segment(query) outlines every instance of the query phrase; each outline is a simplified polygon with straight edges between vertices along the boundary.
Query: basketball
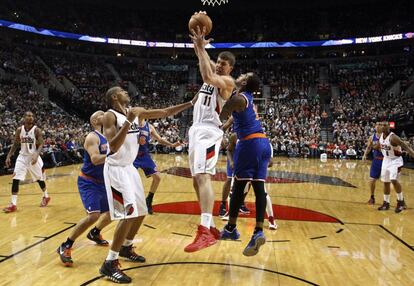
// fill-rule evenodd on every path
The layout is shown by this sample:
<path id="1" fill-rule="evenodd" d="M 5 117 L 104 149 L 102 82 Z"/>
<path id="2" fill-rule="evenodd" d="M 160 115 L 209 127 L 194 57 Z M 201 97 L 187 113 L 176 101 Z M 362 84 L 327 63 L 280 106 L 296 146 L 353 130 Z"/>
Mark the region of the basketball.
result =
<path id="1" fill-rule="evenodd" d="M 205 13 L 207 12 L 196 12 L 190 19 L 188 25 L 190 33 L 192 33 L 192 29 L 194 29 L 194 31 L 197 31 L 197 26 L 199 26 L 201 31 L 202 31 L 204 26 L 206 30 L 205 35 L 209 35 L 212 29 L 212 21 L 210 17 Z"/>

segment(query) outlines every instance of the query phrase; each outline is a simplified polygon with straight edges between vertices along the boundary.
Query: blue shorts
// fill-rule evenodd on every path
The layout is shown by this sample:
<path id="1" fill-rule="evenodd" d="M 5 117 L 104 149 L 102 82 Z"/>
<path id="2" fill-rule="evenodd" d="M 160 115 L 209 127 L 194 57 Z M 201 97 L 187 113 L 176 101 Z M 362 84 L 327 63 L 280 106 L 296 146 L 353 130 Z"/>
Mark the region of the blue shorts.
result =
<path id="1" fill-rule="evenodd" d="M 80 176 L 78 178 L 78 188 L 82 202 L 85 208 L 88 213 L 95 212 L 99 212 L 103 213 L 109 211 L 107 195 L 104 182 L 100 183 L 96 182 Z"/>
<path id="2" fill-rule="evenodd" d="M 141 156 L 137 156 L 137 157 L 133 163 L 133 164 L 136 169 L 141 168 L 144 172 L 145 176 L 148 177 L 158 172 L 155 162 L 152 160 L 151 156 L 147 153 Z"/>
<path id="3" fill-rule="evenodd" d="M 374 179 L 379 179 L 381 175 L 381 171 L 382 165 L 383 160 L 375 159 L 375 157 L 372 161 L 371 167 L 370 170 L 370 177 Z"/>
<path id="4" fill-rule="evenodd" d="M 227 178 L 232 178 L 233 176 L 233 170 L 230 165 L 230 162 L 227 158 Z"/>
<path id="5" fill-rule="evenodd" d="M 268 138 L 254 138 L 247 140 L 240 140 L 236 145 L 234 153 L 234 177 L 240 180 L 256 180 L 265 181 L 267 177 L 267 172 L 271 154 L 271 150 Z"/>

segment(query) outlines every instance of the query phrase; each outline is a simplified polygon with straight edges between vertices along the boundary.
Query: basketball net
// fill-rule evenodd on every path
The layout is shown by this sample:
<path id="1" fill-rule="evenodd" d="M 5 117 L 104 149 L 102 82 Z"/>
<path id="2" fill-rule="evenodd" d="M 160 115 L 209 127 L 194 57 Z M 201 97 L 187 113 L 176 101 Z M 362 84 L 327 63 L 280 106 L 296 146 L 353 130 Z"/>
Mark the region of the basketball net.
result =
<path id="1" fill-rule="evenodd" d="M 200 1 L 204 4 L 202 5 L 206 5 L 215 6 L 217 3 L 218 7 L 219 5 L 228 3 L 228 0 L 202 0 Z"/>

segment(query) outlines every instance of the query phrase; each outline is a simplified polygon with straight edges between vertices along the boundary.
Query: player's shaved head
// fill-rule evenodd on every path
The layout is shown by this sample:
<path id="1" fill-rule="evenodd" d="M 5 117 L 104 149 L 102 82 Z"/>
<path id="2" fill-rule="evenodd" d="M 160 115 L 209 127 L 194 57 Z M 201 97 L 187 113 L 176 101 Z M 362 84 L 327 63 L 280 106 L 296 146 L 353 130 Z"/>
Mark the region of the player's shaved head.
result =
<path id="1" fill-rule="evenodd" d="M 94 128 L 100 125 L 102 125 L 102 118 L 104 114 L 104 111 L 99 110 L 95 112 L 90 116 L 90 123 Z"/>

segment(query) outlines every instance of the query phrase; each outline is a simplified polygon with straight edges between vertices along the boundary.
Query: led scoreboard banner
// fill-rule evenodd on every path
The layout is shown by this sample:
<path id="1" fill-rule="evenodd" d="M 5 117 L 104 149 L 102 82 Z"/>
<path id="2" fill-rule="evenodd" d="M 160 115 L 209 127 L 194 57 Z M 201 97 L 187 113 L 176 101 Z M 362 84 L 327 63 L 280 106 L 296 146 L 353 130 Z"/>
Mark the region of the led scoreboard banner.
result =
<path id="1" fill-rule="evenodd" d="M 351 38 L 334 40 L 312 41 L 278 42 L 255 42 L 211 43 L 205 47 L 211 49 L 228 49 L 269 48 L 300 48 L 313 47 L 336 46 L 348 45 L 365 44 L 384 42 L 410 39 L 414 38 L 414 32 L 409 32 L 407 33 L 403 33 L 379 36 L 356 38 Z M 153 41 L 140 41 L 128 39 L 122 39 L 106 37 L 99 37 L 72 33 L 46 29 L 38 28 L 32 26 L 13 22 L 0 19 L 0 27 L 8 28 L 41 35 L 75 40 L 98 43 L 135 46 L 153 48 L 193 48 L 193 43 L 187 43 L 163 42 Z"/>

